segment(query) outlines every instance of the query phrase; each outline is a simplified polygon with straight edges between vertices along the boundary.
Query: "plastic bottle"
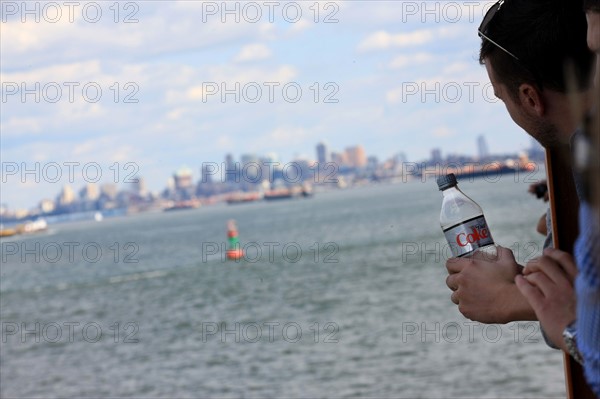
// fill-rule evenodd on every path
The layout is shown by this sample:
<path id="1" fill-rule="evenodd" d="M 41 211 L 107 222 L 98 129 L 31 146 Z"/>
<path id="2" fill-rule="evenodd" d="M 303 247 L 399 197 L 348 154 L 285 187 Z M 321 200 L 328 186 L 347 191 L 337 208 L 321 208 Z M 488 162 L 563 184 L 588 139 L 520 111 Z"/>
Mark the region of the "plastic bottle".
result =
<path id="1" fill-rule="evenodd" d="M 468 257 L 473 255 L 477 250 L 481 250 L 492 256 L 496 257 L 496 248 L 481 207 L 458 188 L 456 176 L 452 173 L 447 175 L 438 177 L 437 182 L 439 188 L 443 194 L 443 199 L 440 217 L 440 224 L 454 257 Z"/>

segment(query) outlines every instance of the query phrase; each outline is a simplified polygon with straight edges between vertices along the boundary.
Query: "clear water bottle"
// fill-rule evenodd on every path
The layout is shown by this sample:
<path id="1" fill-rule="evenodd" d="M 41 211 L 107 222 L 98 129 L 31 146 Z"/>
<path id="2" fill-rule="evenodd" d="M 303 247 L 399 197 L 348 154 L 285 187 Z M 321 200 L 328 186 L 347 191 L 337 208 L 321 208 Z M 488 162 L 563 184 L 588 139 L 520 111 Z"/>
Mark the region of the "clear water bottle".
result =
<path id="1" fill-rule="evenodd" d="M 482 208 L 474 201 L 462 192 L 457 186 L 457 180 L 454 174 L 438 177 L 437 182 L 439 188 L 443 194 L 443 199 L 440 217 L 440 224 L 454 257 L 468 257 L 473 255 L 475 251 L 480 250 L 494 257 L 496 256 L 496 248 L 484 216 Z"/>

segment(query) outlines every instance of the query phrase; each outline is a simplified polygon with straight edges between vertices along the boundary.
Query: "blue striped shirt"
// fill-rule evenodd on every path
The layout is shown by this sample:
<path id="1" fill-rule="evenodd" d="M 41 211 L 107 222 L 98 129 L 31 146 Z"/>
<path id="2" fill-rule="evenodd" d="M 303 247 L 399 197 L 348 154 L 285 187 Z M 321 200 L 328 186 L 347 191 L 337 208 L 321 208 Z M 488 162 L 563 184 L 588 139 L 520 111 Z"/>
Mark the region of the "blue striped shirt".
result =
<path id="1" fill-rule="evenodd" d="M 582 201 L 579 212 L 580 226 L 580 234 L 575 245 L 575 255 L 578 267 L 578 274 L 575 285 L 577 296 L 577 346 L 584 360 L 584 372 L 589 385 L 596 395 L 600 397 L 600 214 L 587 203 Z"/>

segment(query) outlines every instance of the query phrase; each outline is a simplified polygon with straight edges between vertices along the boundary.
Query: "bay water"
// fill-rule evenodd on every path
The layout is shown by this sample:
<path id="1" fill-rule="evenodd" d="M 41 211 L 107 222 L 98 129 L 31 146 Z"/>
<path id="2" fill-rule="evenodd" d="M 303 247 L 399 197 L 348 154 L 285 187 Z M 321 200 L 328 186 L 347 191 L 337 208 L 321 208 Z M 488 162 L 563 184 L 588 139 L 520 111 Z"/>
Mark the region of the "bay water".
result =
<path id="1" fill-rule="evenodd" d="M 44 234 L 3 239 L 0 290 L 0 315 L 2 327 L 0 369 L 2 397 L 167 397 L 171 398 L 254 397 L 536 398 L 565 396 L 561 353 L 545 346 L 537 323 L 523 322 L 500 326 L 475 323 L 464 318 L 450 299 L 445 261 L 450 254 L 439 225 L 441 197 L 433 180 L 378 185 L 318 193 L 314 198 L 235 205 L 218 205 L 177 212 L 149 213 L 94 222 L 54 225 Z M 546 206 L 527 193 L 528 185 L 542 176 L 506 175 L 496 179 L 459 180 L 459 187 L 482 206 L 496 243 L 513 249 L 521 264 L 540 254 L 543 238 L 534 229 Z M 225 260 L 227 220 L 235 218 L 246 257 L 238 262 Z"/>

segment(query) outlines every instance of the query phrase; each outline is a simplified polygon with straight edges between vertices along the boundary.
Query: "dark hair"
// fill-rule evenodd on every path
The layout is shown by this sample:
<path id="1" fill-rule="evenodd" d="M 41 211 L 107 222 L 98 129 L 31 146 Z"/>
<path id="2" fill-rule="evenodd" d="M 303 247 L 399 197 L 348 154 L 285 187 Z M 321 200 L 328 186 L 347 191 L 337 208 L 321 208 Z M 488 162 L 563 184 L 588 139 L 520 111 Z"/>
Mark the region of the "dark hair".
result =
<path id="1" fill-rule="evenodd" d="M 600 12 L 600 0 L 584 0 L 584 10 L 589 11 Z"/>
<path id="2" fill-rule="evenodd" d="M 578 90 L 590 87 L 594 61 L 593 53 L 587 48 L 587 24 L 581 1 L 567 0 L 507 0 L 488 25 L 486 36 L 519 58 L 519 62 L 483 37 L 479 60 L 482 65 L 487 61 L 491 63 L 500 82 L 508 86 L 511 97 L 516 97 L 520 85 L 524 83 L 536 84 L 542 90 L 547 88 L 561 92 L 567 92 L 567 82 L 565 71 L 569 62 L 572 66 L 571 70 L 575 75 Z"/>

